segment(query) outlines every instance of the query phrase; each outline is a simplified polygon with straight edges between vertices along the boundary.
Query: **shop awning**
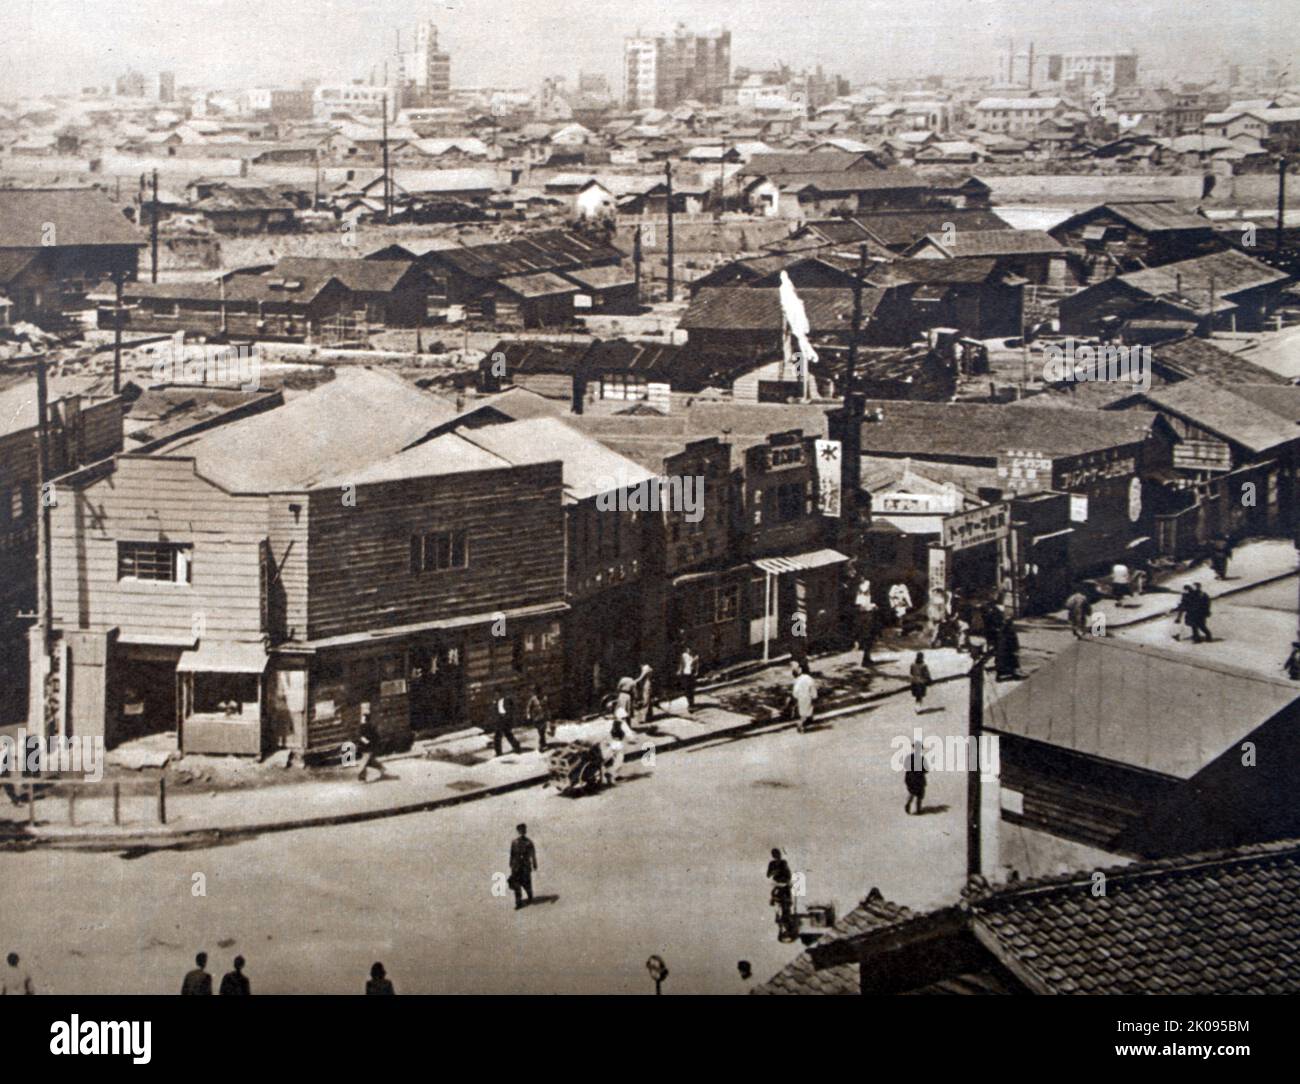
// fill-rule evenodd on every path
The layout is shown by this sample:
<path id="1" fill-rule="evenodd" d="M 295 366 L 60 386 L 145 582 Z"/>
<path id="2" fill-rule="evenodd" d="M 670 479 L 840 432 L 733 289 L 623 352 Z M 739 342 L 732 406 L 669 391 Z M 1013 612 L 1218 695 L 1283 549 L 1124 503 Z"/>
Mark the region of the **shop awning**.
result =
<path id="1" fill-rule="evenodd" d="M 201 644 L 197 649 L 186 651 L 182 654 L 177 665 L 177 672 L 262 673 L 269 659 L 263 644 L 214 642 Z"/>
<path id="2" fill-rule="evenodd" d="M 800 554 L 761 558 L 754 560 L 752 564 L 765 572 L 778 575 L 785 573 L 811 570 L 829 565 L 849 561 L 848 557 L 832 549 L 821 549 Z"/>

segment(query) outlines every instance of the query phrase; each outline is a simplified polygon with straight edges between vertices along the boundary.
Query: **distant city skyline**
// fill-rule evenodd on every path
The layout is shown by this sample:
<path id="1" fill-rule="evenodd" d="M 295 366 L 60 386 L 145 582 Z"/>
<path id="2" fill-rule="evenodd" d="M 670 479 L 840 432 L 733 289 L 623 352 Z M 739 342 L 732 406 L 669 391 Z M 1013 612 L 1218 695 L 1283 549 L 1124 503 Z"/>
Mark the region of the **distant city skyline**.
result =
<path id="1" fill-rule="evenodd" d="M 798 69 L 820 65 L 858 82 L 910 75 L 993 76 L 1009 38 L 1047 50 L 1130 48 L 1140 53 L 1140 75 L 1180 68 L 1192 75 L 1222 59 L 1244 62 L 1275 56 L 1286 68 L 1300 49 L 1300 27 L 1290 0 L 1257 0 L 1249 9 L 1215 6 L 1212 25 L 1180 0 L 1078 0 L 1081 21 L 1068 21 L 1033 0 L 935 0 L 902 6 L 890 0 L 823 0 L 811 5 L 778 0 L 754 0 L 746 5 L 706 0 L 679 0 L 669 6 L 647 0 L 541 12 L 527 0 L 390 0 L 360 4 L 343 0 L 188 0 L 183 4 L 122 0 L 6 0 L 7 33 L 0 43 L 0 97 L 76 92 L 83 86 L 107 86 L 128 67 L 153 77 L 160 70 L 175 71 L 177 85 L 236 90 L 265 85 L 294 86 L 307 77 L 336 82 L 366 78 L 394 54 L 396 32 L 428 19 L 437 25 L 442 46 L 452 56 L 454 84 L 535 87 L 546 75 L 606 74 L 613 94 L 620 94 L 624 37 L 668 31 L 679 21 L 698 32 L 724 26 L 733 33 L 733 64 L 754 69 L 785 62 Z M 299 42 L 297 51 L 269 43 Z"/>

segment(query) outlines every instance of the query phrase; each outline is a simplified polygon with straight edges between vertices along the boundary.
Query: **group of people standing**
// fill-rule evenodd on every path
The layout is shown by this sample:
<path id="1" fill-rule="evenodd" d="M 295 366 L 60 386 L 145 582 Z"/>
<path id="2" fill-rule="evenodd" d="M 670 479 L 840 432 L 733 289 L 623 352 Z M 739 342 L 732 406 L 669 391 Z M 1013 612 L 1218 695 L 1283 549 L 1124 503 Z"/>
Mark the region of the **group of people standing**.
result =
<path id="1" fill-rule="evenodd" d="M 213 993 L 213 977 L 206 969 L 208 958 L 206 952 L 199 952 L 195 958 L 195 967 L 184 976 L 181 992 L 182 996 L 207 996 Z M 225 996 L 245 996 L 251 994 L 251 983 L 243 971 L 246 961 L 240 954 L 233 959 L 233 969 L 224 976 L 220 985 L 219 994 Z"/>

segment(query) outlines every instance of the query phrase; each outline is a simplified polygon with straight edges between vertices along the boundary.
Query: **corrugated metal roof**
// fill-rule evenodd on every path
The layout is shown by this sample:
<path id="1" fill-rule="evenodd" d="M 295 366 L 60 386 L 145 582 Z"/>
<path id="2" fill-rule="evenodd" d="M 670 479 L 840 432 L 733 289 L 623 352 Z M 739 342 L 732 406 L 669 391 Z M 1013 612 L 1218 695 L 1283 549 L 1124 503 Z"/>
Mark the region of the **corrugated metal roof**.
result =
<path id="1" fill-rule="evenodd" d="M 761 570 L 777 575 L 790 572 L 805 571 L 849 561 L 848 557 L 832 549 L 827 548 L 798 554 L 767 557 L 755 559 L 752 563 Z"/>

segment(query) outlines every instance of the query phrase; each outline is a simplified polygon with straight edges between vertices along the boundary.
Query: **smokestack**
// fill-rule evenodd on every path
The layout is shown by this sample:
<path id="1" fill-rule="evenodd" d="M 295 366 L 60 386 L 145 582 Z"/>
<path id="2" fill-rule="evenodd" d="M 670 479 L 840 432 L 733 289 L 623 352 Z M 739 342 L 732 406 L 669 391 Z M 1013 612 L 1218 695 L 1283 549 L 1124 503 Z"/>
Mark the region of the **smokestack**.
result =
<path id="1" fill-rule="evenodd" d="M 1028 89 L 1032 90 L 1034 81 L 1034 43 L 1031 41 L 1029 45 L 1028 55 L 1027 76 L 1027 85 Z"/>

